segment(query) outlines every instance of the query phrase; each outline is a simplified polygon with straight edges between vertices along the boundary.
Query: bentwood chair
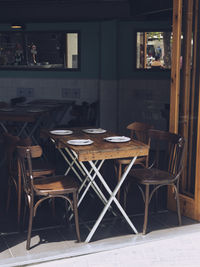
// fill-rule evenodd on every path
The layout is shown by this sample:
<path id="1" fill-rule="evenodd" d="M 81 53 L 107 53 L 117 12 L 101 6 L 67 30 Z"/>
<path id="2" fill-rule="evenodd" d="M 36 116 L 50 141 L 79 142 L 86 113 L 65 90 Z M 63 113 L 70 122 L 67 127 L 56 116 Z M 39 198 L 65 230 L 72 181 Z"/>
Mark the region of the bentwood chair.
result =
<path id="1" fill-rule="evenodd" d="M 5 152 L 6 162 L 8 173 L 8 190 L 7 197 L 6 212 L 8 212 L 10 204 L 11 194 L 11 189 L 14 184 L 14 186 L 17 193 L 18 203 L 17 213 L 18 215 L 18 225 L 20 221 L 21 209 L 21 187 L 22 189 L 20 172 L 17 164 L 16 147 L 19 146 L 31 146 L 32 142 L 30 138 L 21 138 L 17 136 L 12 135 L 9 133 L 4 133 L 4 137 L 3 137 L 5 148 Z M 34 160 L 33 163 L 33 177 L 35 178 L 39 176 L 46 176 L 55 174 L 55 167 L 47 161 L 45 161 L 40 159 L 38 160 Z"/>
<path id="2" fill-rule="evenodd" d="M 22 96 L 23 97 L 20 97 L 12 98 L 10 101 L 11 106 L 16 106 L 18 104 L 24 103 L 26 100 L 26 98 Z"/>
<path id="3" fill-rule="evenodd" d="M 76 230 L 77 238 L 80 243 L 80 236 L 78 215 L 77 204 L 77 197 L 79 186 L 74 177 L 68 176 L 60 176 L 38 177 L 35 180 L 33 177 L 32 160 L 36 158 L 40 158 L 42 155 L 42 147 L 38 146 L 33 146 L 23 147 L 21 146 L 17 147 L 19 162 L 24 184 L 24 190 L 26 194 L 26 198 L 29 210 L 29 223 L 28 228 L 27 243 L 26 247 L 28 251 L 30 248 L 31 236 L 33 219 L 36 215 L 37 207 L 44 201 L 50 199 L 58 198 L 62 198 L 68 202 L 70 206 L 74 213 Z"/>
<path id="4" fill-rule="evenodd" d="M 153 166 L 149 168 L 145 168 L 131 169 L 128 180 L 127 185 L 133 182 L 137 184 L 142 194 L 145 206 L 143 230 L 143 234 L 146 234 L 147 230 L 148 215 L 150 202 L 154 194 L 160 187 L 167 186 L 172 186 L 174 191 L 174 195 L 176 199 L 178 219 L 179 225 L 181 225 L 181 216 L 179 198 L 179 181 L 183 168 L 184 146 L 185 140 L 180 135 L 158 130 L 149 130 L 148 134 L 150 139 L 151 148 L 155 154 L 155 158 Z"/>
<path id="5" fill-rule="evenodd" d="M 135 139 L 140 141 L 146 144 L 148 144 L 149 140 L 148 135 L 148 131 L 149 129 L 153 129 L 153 126 L 146 123 L 140 122 L 133 122 L 126 127 L 129 131 L 130 129 L 130 135 L 131 139 Z M 129 158 L 123 158 L 115 160 L 115 166 L 114 164 L 115 170 L 115 171 L 118 181 L 121 179 L 122 170 L 129 164 L 131 159 Z M 148 156 L 141 156 L 143 157 L 138 157 L 135 162 L 134 165 L 142 165 L 143 167 L 148 166 Z M 118 191 L 117 196 L 118 201 L 120 198 L 120 191 Z"/>

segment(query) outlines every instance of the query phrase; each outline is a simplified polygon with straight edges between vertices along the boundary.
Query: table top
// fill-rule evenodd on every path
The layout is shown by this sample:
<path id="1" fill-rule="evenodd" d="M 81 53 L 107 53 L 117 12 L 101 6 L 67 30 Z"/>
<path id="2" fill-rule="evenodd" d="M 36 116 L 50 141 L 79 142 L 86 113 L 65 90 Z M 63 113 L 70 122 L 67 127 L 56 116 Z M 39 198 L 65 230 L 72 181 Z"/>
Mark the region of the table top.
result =
<path id="1" fill-rule="evenodd" d="M 13 107 L 11 111 L 11 108 L 10 110 L 6 108 L 4 109 L 0 109 L 0 121 L 10 121 L 33 122 L 39 117 L 44 114 L 47 114 L 49 111 L 46 109 L 39 109 L 34 110 L 34 107 L 28 106 L 30 107 Z"/>
<path id="2" fill-rule="evenodd" d="M 149 152 L 149 146 L 143 143 L 133 139 L 127 142 L 119 143 L 113 143 L 105 141 L 104 138 L 111 136 L 116 136 L 116 134 L 109 131 L 99 134 L 89 134 L 81 131 L 86 128 L 67 128 L 73 131 L 73 133 L 69 135 L 64 135 L 66 136 L 51 134 L 47 129 L 41 131 L 55 141 L 58 148 L 65 148 L 67 147 L 73 150 L 77 155 L 78 160 L 81 161 L 99 160 L 106 159 L 113 159 L 130 157 L 141 156 L 147 156 Z M 66 142 L 74 139 L 91 139 L 93 142 L 93 144 L 81 146 L 71 145 Z"/>
<path id="3" fill-rule="evenodd" d="M 51 103 L 69 103 L 74 102 L 74 100 L 64 99 L 65 100 L 61 99 L 46 99 L 40 98 L 42 99 L 36 99 L 29 102 L 32 103 L 48 103 L 46 102 Z"/>
<path id="4" fill-rule="evenodd" d="M 71 105 L 75 102 L 74 100 L 70 100 L 56 99 L 36 99 L 28 103 L 35 105 L 60 105 L 58 106 L 63 105 Z"/>
<path id="5" fill-rule="evenodd" d="M 5 107 L 0 109 L 0 121 L 4 121 L 27 122 L 32 122 L 36 121 L 38 117 L 42 115 L 47 114 L 54 111 L 59 109 L 66 105 L 67 106 L 71 105 L 74 101 L 70 100 L 66 100 L 46 99 L 37 99 L 27 103 L 22 103 L 15 106 L 14 107 L 10 106 Z"/>

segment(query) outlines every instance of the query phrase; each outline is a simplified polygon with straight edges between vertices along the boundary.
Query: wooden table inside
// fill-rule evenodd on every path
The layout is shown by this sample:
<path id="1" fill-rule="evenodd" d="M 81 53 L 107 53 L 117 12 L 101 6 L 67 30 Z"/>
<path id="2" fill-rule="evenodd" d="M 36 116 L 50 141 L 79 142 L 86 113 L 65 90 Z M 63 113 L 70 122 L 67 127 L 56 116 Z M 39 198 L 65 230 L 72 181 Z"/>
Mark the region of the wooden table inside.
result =
<path id="1" fill-rule="evenodd" d="M 102 159 L 112 159 L 128 157 L 140 156 L 144 156 L 148 155 L 149 151 L 149 146 L 143 143 L 136 140 L 131 140 L 127 142 L 119 143 L 112 143 L 104 140 L 105 137 L 114 136 L 117 135 L 109 131 L 99 134 L 90 134 L 83 132 L 83 128 L 72 128 L 73 134 L 63 136 L 59 135 L 52 134 L 48 131 L 45 130 L 45 133 L 53 139 L 54 139 L 56 143 L 59 148 L 69 147 L 76 153 L 79 161 L 101 160 Z M 88 145 L 80 146 L 70 145 L 66 142 L 75 139 L 90 139 L 95 143 Z"/>
<path id="2" fill-rule="evenodd" d="M 4 121 L 25 122 L 34 122 L 41 114 L 48 113 L 48 110 L 43 110 L 36 112 L 30 112 L 28 108 L 23 108 L 15 107 L 17 108 L 13 108 L 13 110 L 9 111 L 4 111 L 0 110 L 0 121 Z"/>

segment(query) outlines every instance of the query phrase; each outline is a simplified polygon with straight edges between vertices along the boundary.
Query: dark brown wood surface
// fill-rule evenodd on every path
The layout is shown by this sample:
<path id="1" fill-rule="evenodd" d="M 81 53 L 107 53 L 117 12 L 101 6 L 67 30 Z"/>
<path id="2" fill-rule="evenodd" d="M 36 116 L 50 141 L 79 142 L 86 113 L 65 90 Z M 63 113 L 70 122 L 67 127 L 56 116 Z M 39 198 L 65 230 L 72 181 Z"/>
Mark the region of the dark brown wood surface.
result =
<path id="1" fill-rule="evenodd" d="M 48 111 L 48 110 L 41 111 L 37 112 L 30 112 L 29 113 L 28 108 L 15 108 L 11 111 L 1 111 L 0 109 L 0 121 L 5 121 L 22 122 L 32 122 L 36 121 L 37 118 L 46 113 L 47 115 Z M 30 106 L 29 109 L 32 109 Z"/>
<path id="2" fill-rule="evenodd" d="M 83 128 L 72 128 L 73 134 L 63 136 L 51 134 L 48 130 L 43 130 L 42 132 L 55 141 L 58 148 L 63 148 L 67 147 L 73 150 L 77 155 L 79 161 L 87 161 L 94 160 L 111 159 L 122 158 L 138 156 L 147 156 L 149 152 L 149 146 L 141 142 L 134 140 L 133 139 L 127 142 L 119 143 L 113 143 L 105 141 L 104 138 L 111 136 L 116 136 L 116 134 L 108 131 L 102 134 L 87 134 L 82 131 Z M 66 142 L 74 139 L 91 139 L 94 143 L 90 145 L 77 146 L 73 145 L 70 145 Z"/>
<path id="3" fill-rule="evenodd" d="M 42 114 L 42 116 L 46 114 L 47 115 L 52 112 L 54 111 L 58 111 L 62 108 L 67 105 L 67 107 L 68 107 L 73 104 L 74 101 L 70 100 L 66 100 L 46 99 L 37 99 L 28 103 L 27 102 L 27 106 L 21 107 L 18 106 L 14 107 L 10 107 L 14 109 L 11 111 L 6 111 L 0 110 L 0 121 L 4 121 L 23 122 L 32 122 L 36 121 Z M 34 112 L 30 112 L 31 109 L 41 109 L 41 111 Z"/>

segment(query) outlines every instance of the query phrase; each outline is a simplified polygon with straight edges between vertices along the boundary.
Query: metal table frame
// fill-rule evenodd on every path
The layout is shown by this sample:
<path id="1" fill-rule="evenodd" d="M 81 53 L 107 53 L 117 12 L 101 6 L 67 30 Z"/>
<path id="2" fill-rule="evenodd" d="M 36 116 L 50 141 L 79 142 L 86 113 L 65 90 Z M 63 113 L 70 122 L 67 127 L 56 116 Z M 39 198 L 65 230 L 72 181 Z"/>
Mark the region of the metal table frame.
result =
<path id="1" fill-rule="evenodd" d="M 126 169 L 122 175 L 120 180 L 115 187 L 113 191 L 109 187 L 105 179 L 100 172 L 100 168 L 101 168 L 105 160 L 87 161 L 89 164 L 89 166 L 86 166 L 85 162 L 79 161 L 76 152 L 66 146 L 65 148 L 58 148 L 61 154 L 68 165 L 65 176 L 71 169 L 79 179 L 81 181 L 81 185 L 79 191 L 79 197 L 78 206 L 80 205 L 86 194 L 89 190 L 91 186 L 92 188 L 103 203 L 104 207 L 98 218 L 92 228 L 90 232 L 84 242 L 90 242 L 90 241 L 108 209 L 110 209 L 116 217 L 116 215 L 111 206 L 112 202 L 114 202 L 120 211 L 122 215 L 131 228 L 136 235 L 138 232 L 121 205 L 115 196 L 121 187 L 127 176 L 134 163 L 138 156 L 133 157 Z M 108 200 L 105 195 L 94 180 L 97 177 L 106 190 L 109 195 Z M 77 167 L 80 172 L 82 173 L 82 178 L 77 171 Z M 65 151 L 69 155 L 70 159 L 66 156 Z M 92 171 L 94 173 L 92 176 Z"/>

